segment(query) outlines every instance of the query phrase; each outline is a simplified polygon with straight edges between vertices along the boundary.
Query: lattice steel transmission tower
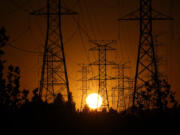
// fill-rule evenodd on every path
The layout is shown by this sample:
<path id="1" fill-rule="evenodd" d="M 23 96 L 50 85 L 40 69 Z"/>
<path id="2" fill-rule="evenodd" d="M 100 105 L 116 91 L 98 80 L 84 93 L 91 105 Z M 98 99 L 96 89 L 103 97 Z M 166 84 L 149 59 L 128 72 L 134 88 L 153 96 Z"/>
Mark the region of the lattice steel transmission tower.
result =
<path id="1" fill-rule="evenodd" d="M 113 87 L 112 90 L 112 107 L 113 107 L 115 108 L 116 106 L 116 110 L 119 110 L 119 106 L 122 105 L 123 107 L 123 111 L 125 108 L 124 109 L 125 105 L 124 94 L 124 89 L 121 89 L 122 84 L 121 79 L 120 64 L 118 64 L 114 67 L 112 68 L 117 69 L 117 74 L 115 78 L 116 81 L 117 79 L 117 86 Z M 121 103 L 118 101 L 122 101 Z"/>
<path id="2" fill-rule="evenodd" d="M 82 111 L 85 105 L 86 105 L 86 101 L 88 88 L 88 66 L 84 64 L 82 64 L 81 67 L 81 72 L 80 70 L 81 74 L 81 80 L 80 81 L 82 82 L 81 86 L 82 84 L 81 89 L 82 93 L 81 102 L 80 110 Z"/>
<path id="3" fill-rule="evenodd" d="M 118 89 L 116 87 L 112 87 L 111 90 L 111 108 L 115 110 L 117 110 L 117 103 L 118 93 Z"/>
<path id="4" fill-rule="evenodd" d="M 77 14 L 77 13 L 70 10 L 62 7 L 61 0 L 47 0 L 47 6 L 46 8 L 42 8 L 38 10 L 31 13 L 32 15 L 39 16 L 46 16 L 47 20 L 47 30 L 45 44 L 44 48 L 43 61 L 42 67 L 40 84 L 39 93 L 40 96 L 47 101 L 53 101 L 57 94 L 60 93 L 67 99 L 69 100 L 70 96 L 69 85 L 65 56 L 63 41 L 62 30 L 61 26 L 62 24 L 61 19 L 62 21 L 62 15 L 73 15 Z"/>
<path id="5" fill-rule="evenodd" d="M 107 86 L 107 80 L 112 80 L 112 76 L 111 78 L 107 73 L 107 66 L 111 66 L 115 65 L 115 63 L 107 60 L 107 51 L 110 51 L 117 50 L 111 47 L 110 48 L 110 44 L 114 43 L 116 41 L 112 40 L 113 41 L 102 40 L 96 41 L 98 40 L 89 41 L 92 43 L 95 45 L 96 45 L 96 47 L 90 48 L 89 51 L 97 51 L 98 53 L 98 60 L 94 62 L 89 64 L 90 66 L 93 65 L 98 66 L 98 75 L 95 76 L 89 79 L 90 80 L 98 80 L 99 84 L 98 91 L 98 93 L 102 98 L 103 99 L 102 108 L 105 108 L 109 110 L 109 102 Z"/>
<path id="6" fill-rule="evenodd" d="M 127 75 L 126 70 L 131 68 L 129 67 L 131 66 L 129 66 L 125 63 L 123 64 L 116 64 L 118 65 L 113 68 L 116 69 L 117 69 L 117 77 L 116 75 L 117 82 L 117 86 L 113 87 L 113 90 L 116 91 L 117 91 L 117 99 L 116 103 L 117 111 L 124 111 L 126 110 L 128 106 L 127 107 L 127 103 L 126 99 L 128 95 L 129 97 L 130 92 L 128 92 L 132 89 L 130 84 L 132 81 L 132 79 Z"/>
<path id="7" fill-rule="evenodd" d="M 152 21 L 156 20 L 172 20 L 172 18 L 160 12 L 153 9 L 152 8 L 152 0 L 139 0 L 140 4 L 140 8 L 120 18 L 119 21 L 127 21 L 138 20 L 140 25 L 140 37 L 138 49 L 138 53 L 136 69 L 135 81 L 133 97 L 133 107 L 142 107 L 142 105 L 145 109 L 149 109 L 152 108 L 153 101 L 157 103 L 159 107 L 157 108 L 162 108 L 161 103 L 162 103 L 161 98 L 159 82 L 158 74 L 156 57 L 154 47 L 152 31 Z M 146 97 L 154 96 L 152 92 L 151 94 L 147 89 L 145 84 L 153 85 L 157 88 L 155 94 L 156 92 L 156 99 L 152 101 L 149 101 L 152 99 L 148 99 L 144 100 L 144 97 L 148 96 Z"/>

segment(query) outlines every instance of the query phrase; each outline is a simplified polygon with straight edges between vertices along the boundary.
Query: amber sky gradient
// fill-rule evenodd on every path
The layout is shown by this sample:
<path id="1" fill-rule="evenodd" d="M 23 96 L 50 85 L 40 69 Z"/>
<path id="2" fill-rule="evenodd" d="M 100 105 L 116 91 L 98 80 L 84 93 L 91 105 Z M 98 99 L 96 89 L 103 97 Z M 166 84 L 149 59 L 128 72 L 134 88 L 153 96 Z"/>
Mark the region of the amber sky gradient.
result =
<path id="1" fill-rule="evenodd" d="M 112 55 L 110 59 L 118 58 L 119 62 L 131 61 L 132 70 L 131 71 L 131 76 L 134 76 L 137 53 L 137 49 L 139 36 L 139 27 L 138 22 L 123 22 L 119 24 L 117 20 L 119 17 L 139 7 L 139 0 L 66 0 L 62 0 L 65 7 L 71 8 L 80 14 L 76 17 L 81 25 L 88 33 L 91 39 L 100 40 L 117 40 L 117 43 L 112 45 L 119 50 L 116 51 L 114 56 Z M 45 7 L 45 0 L 0 0 L 0 26 L 5 26 L 7 33 L 10 37 L 12 44 L 19 48 L 38 52 L 42 52 L 45 38 L 46 26 L 45 18 L 41 17 L 30 16 L 29 12 L 42 7 Z M 160 21 L 153 24 L 153 33 L 158 36 L 158 43 L 162 45 L 162 49 L 158 54 L 165 56 L 167 62 L 163 62 L 165 67 L 162 71 L 168 75 L 168 80 L 171 85 L 173 90 L 177 92 L 177 98 L 180 103 L 180 84 L 179 86 L 180 78 L 180 48 L 179 44 L 180 40 L 180 7 L 179 9 L 180 1 L 178 0 L 153 0 L 153 7 L 164 13 L 173 17 L 174 21 L 170 22 L 166 21 Z M 88 53 L 87 49 L 93 46 L 93 45 L 89 43 L 87 37 L 84 33 L 80 33 L 75 22 L 73 20 L 71 16 L 67 17 L 63 17 L 63 27 L 64 45 L 71 91 L 73 92 L 74 99 L 79 106 L 81 96 L 80 87 L 80 82 L 76 81 L 82 76 L 77 71 L 81 68 L 76 64 L 82 63 L 89 64 L 87 62 L 95 60 L 95 58 L 92 53 Z M 6 54 L 4 58 L 11 64 L 19 66 L 21 69 L 21 80 L 22 88 L 30 89 L 31 90 L 38 87 L 39 83 L 42 60 L 41 59 L 42 53 L 35 54 L 22 51 L 7 46 L 5 49 Z"/>

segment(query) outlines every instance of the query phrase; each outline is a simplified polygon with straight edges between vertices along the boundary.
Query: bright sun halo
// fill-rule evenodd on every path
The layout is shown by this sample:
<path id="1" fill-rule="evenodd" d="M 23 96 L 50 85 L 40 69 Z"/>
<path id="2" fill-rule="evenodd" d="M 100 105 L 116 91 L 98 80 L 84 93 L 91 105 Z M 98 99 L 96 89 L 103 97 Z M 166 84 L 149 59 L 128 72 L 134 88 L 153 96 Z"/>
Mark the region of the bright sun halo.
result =
<path id="1" fill-rule="evenodd" d="M 102 104 L 102 97 L 99 95 L 95 93 L 88 95 L 87 99 L 86 97 L 86 102 L 91 109 L 95 109 L 100 107 Z"/>

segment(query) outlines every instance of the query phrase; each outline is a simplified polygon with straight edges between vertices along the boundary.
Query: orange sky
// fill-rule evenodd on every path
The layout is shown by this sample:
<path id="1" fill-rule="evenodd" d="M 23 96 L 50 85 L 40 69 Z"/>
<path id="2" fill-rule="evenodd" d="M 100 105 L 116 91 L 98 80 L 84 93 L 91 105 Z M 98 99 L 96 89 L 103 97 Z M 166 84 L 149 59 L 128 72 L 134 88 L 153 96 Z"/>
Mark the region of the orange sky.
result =
<path id="1" fill-rule="evenodd" d="M 88 33 L 91 39 L 100 40 L 117 40 L 117 43 L 112 45 L 115 48 L 117 48 L 115 55 L 110 58 L 113 59 L 118 56 L 119 62 L 131 61 L 132 71 L 132 78 L 134 75 L 139 35 L 139 27 L 138 22 L 123 22 L 119 24 L 117 20 L 119 17 L 137 8 L 139 4 L 138 0 L 111 0 L 111 2 L 108 0 L 80 0 L 80 4 L 75 1 L 77 0 L 67 0 L 66 5 L 79 13 L 77 17 L 81 25 Z M 45 18 L 30 16 L 28 12 L 39 8 L 45 6 L 44 0 L 11 0 L 15 2 L 10 2 L 7 0 L 0 0 L 0 26 L 5 26 L 8 34 L 12 40 L 16 40 L 12 43 L 17 47 L 38 52 L 42 52 L 45 38 L 46 30 Z M 177 91 L 177 98 L 180 103 L 180 87 L 179 83 L 180 79 L 180 59 L 179 61 L 180 53 L 180 48 L 179 44 L 180 36 L 180 10 L 179 8 L 180 0 L 153 0 L 153 7 L 160 11 L 172 16 L 175 20 L 172 22 L 164 22 L 154 23 L 153 28 L 153 33 L 159 35 L 158 42 L 163 45 L 161 53 L 168 60 L 164 66 L 165 67 L 163 71 L 168 74 L 168 79 L 173 88 L 171 89 Z M 80 35 L 77 25 L 70 16 L 66 17 L 63 17 L 63 27 L 64 45 L 71 91 L 73 92 L 74 99 L 79 107 L 81 93 L 80 88 L 80 82 L 76 81 L 81 77 L 77 70 L 80 70 L 79 63 L 89 64 L 88 56 L 91 62 L 95 60 L 94 54 L 88 52 L 88 48 L 94 46 L 87 41 L 89 40 L 85 34 Z M 21 76 L 22 74 L 21 82 L 23 88 L 33 89 L 39 86 L 42 53 L 36 54 L 20 51 L 7 46 L 5 50 L 6 54 L 5 58 L 8 62 L 21 68 Z M 118 5 L 118 1 L 120 1 L 120 6 Z"/>

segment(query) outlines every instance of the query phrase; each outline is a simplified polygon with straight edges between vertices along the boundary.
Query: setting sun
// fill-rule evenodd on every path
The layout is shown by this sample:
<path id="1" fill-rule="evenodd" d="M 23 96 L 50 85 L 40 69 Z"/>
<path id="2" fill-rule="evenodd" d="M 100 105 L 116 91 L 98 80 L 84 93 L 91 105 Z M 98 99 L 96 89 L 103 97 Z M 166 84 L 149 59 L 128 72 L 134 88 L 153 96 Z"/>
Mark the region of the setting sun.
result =
<path id="1" fill-rule="evenodd" d="M 86 102 L 91 109 L 95 109 L 100 107 L 102 104 L 102 97 L 99 95 L 95 93 L 88 95 L 87 99 L 86 97 Z"/>

